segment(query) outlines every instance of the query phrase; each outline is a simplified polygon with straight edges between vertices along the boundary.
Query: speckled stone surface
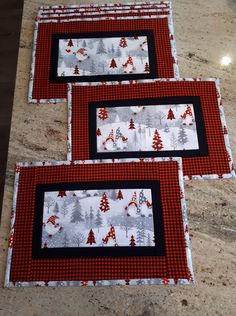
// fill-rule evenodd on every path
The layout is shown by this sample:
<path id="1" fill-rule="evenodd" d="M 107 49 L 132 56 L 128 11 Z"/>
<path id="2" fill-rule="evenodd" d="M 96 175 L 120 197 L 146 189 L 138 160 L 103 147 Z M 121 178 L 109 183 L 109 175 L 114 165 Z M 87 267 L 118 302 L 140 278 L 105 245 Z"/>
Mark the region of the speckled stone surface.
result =
<path id="1" fill-rule="evenodd" d="M 136 315 L 234 315 L 236 310 L 236 259 L 235 255 L 236 219 L 236 181 L 230 180 L 214 181 L 190 181 L 186 183 L 186 194 L 191 235 L 192 255 L 196 281 L 195 286 L 139 286 L 79 288 L 32 288 L 0 289 L 0 315 Z M 221 89 L 228 128 L 234 157 L 236 158 L 236 7 L 236 0 L 179 0 L 173 2 L 176 43 L 181 77 L 219 77 L 221 81 Z M 0 281 L 3 286 L 6 262 L 7 246 L 13 190 L 14 168 L 15 161 L 66 160 L 67 112 L 66 104 L 32 105 L 27 104 L 28 81 L 30 68 L 33 30 L 33 21 L 39 5 L 62 4 L 55 1 L 25 0 L 15 92 L 7 170 L 0 240 Z M 232 64 L 227 67 L 221 66 L 220 61 L 226 54 L 232 58 Z M 64 0 L 63 4 L 81 3 L 80 1 Z"/>

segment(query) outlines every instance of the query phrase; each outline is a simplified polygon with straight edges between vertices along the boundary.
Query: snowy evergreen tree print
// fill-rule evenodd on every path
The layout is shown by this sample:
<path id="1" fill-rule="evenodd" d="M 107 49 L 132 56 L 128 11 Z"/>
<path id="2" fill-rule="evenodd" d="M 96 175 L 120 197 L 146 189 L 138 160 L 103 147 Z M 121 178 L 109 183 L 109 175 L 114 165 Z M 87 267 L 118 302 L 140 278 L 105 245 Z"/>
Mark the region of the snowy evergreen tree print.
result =
<path id="1" fill-rule="evenodd" d="M 144 35 L 134 40 L 134 38 L 119 37 L 105 38 L 75 39 L 65 40 L 63 39 L 59 40 L 58 68 L 57 70 L 58 76 L 83 76 L 108 75 L 133 74 L 144 74 L 150 72 L 148 49 L 147 45 L 142 47 L 142 44 L 148 40 Z"/>
<path id="2" fill-rule="evenodd" d="M 72 223 L 76 223 L 84 221 L 83 215 L 82 214 L 81 205 L 78 198 L 77 197 L 74 203 L 74 206 L 72 210 L 71 221 Z"/>
<path id="3" fill-rule="evenodd" d="M 47 203 L 45 202 L 43 206 L 42 237 L 41 242 L 41 248 L 98 247 L 125 246 L 130 247 L 146 246 L 148 235 L 153 236 L 154 230 L 152 211 L 152 195 L 150 189 L 125 189 L 115 188 L 117 189 L 95 190 L 79 190 L 55 192 L 46 192 L 43 201 L 54 201 L 54 205 L 49 207 L 49 212 Z M 153 241 L 150 246 L 154 246 Z M 140 210 L 137 209 L 140 204 Z"/>
<path id="4" fill-rule="evenodd" d="M 188 150 L 199 149 L 198 137 L 197 132 L 194 114 L 194 110 L 193 105 L 179 104 L 167 105 L 128 106 L 97 108 L 97 128 L 102 135 L 97 135 L 97 152 L 103 152 L 118 151 L 122 152 L 151 151 L 155 152 L 162 151 Z M 191 125 L 184 125 L 182 116 L 189 107 L 192 109 L 187 111 L 191 114 Z M 184 129 L 184 132 L 179 132 Z M 184 138 L 183 133 L 186 134 Z"/>
<path id="5" fill-rule="evenodd" d="M 185 145 L 188 141 L 187 133 L 186 132 L 183 126 L 184 125 L 181 125 L 179 131 L 178 137 L 178 141 L 181 145 L 182 143 L 183 149 Z"/>
<path id="6" fill-rule="evenodd" d="M 57 202 L 55 203 L 57 204 L 55 204 L 53 212 L 56 214 L 60 213 L 59 212 L 59 206 Z"/>
<path id="7" fill-rule="evenodd" d="M 95 226 L 98 230 L 99 233 L 99 228 L 102 227 L 102 222 L 103 224 L 102 219 L 101 212 L 98 210 L 96 214 L 95 225 Z"/>
<path id="8" fill-rule="evenodd" d="M 107 54 L 107 52 L 105 46 L 105 45 L 102 39 L 100 39 L 98 43 L 96 54 Z"/>

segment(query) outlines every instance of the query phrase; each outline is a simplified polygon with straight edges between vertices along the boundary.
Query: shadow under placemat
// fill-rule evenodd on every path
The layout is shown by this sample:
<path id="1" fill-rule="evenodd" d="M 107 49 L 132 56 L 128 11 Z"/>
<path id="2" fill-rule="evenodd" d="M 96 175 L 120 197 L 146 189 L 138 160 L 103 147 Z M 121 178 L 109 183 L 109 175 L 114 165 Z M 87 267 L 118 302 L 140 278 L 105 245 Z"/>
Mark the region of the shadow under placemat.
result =
<path id="1" fill-rule="evenodd" d="M 23 5 L 24 0 L 2 0 L 0 3 L 0 44 L 1 42 L 0 51 L 0 93 L 1 97 L 0 110 L 0 219 L 1 217 L 2 205 L 5 177 L 7 157 L 10 129 L 14 91 L 18 51 Z"/>

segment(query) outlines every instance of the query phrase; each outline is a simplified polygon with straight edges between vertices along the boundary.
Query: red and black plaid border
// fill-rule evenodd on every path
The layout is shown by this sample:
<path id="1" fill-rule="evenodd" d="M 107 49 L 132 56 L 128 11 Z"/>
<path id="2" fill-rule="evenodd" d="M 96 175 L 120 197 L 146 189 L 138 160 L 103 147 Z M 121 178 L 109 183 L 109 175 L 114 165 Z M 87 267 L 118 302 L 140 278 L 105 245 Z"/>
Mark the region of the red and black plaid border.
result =
<path id="1" fill-rule="evenodd" d="M 66 99 L 67 95 L 67 86 L 63 83 L 50 83 L 49 79 L 50 75 L 51 43 L 52 34 L 71 33 L 87 33 L 92 32 L 96 33 L 100 32 L 131 31 L 150 30 L 154 32 L 155 43 L 155 47 L 157 59 L 158 76 L 161 78 L 169 78 L 174 77 L 174 68 L 173 66 L 175 61 L 171 49 L 171 41 L 168 21 L 168 17 L 162 17 L 162 18 L 115 20 L 105 20 L 83 21 L 52 23 L 37 23 L 37 37 L 35 59 L 32 71 L 33 83 L 30 83 L 30 99 L 36 100 L 40 103 L 40 99 Z M 32 96 L 31 93 L 31 87 L 32 89 Z"/>
<path id="2" fill-rule="evenodd" d="M 183 225 L 181 198 L 182 193 L 180 188 L 178 168 L 178 161 L 164 162 L 152 162 L 109 163 L 101 164 L 97 163 L 83 164 L 17 167 L 19 177 L 14 225 L 11 230 L 15 232 L 11 237 L 10 248 L 12 252 L 9 281 L 13 283 L 18 282 L 50 281 L 77 280 L 124 280 L 154 278 L 172 279 L 191 279 L 186 254 L 186 244 Z M 33 223 L 34 219 L 36 184 L 42 184 L 76 182 L 80 181 L 87 182 L 101 181 L 101 179 L 106 182 L 113 181 L 142 180 L 159 180 L 164 225 L 165 255 L 161 256 L 108 258 L 75 258 L 53 259 L 33 259 L 32 254 Z M 158 234 L 155 239 L 158 241 Z"/>
<path id="3" fill-rule="evenodd" d="M 89 102 L 98 102 L 107 101 L 111 103 L 112 100 L 139 99 L 147 98 L 170 97 L 180 96 L 185 97 L 189 96 L 193 97 L 195 96 L 200 97 L 200 102 L 205 128 L 207 147 L 208 145 L 208 155 L 200 157 L 183 157 L 183 174 L 191 179 L 193 176 L 212 175 L 217 175 L 230 174 L 229 155 L 225 145 L 224 132 L 219 111 L 218 100 L 218 93 L 216 87 L 215 81 L 189 81 L 185 80 L 178 81 L 177 79 L 174 81 L 160 81 L 145 83 L 126 85 L 116 85 L 84 86 L 72 85 L 70 93 L 71 93 L 71 122 L 69 122 L 71 130 L 71 160 L 86 159 L 90 159 L 89 144 L 89 135 L 90 125 L 96 122 L 89 122 L 88 107 Z"/>

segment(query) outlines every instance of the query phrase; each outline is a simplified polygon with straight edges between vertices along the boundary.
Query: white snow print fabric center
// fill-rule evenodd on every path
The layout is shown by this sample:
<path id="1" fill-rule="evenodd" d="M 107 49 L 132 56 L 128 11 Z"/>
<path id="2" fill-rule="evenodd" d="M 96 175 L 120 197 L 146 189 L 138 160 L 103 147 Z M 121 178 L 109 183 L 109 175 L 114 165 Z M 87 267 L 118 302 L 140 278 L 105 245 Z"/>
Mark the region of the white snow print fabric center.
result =
<path id="1" fill-rule="evenodd" d="M 97 108 L 96 112 L 97 122 L 97 152 L 126 151 L 134 152 L 139 151 L 169 151 L 186 150 L 199 149 L 199 145 L 195 120 L 194 109 L 192 104 L 175 104 L 171 105 L 134 106 Z"/>
<path id="2" fill-rule="evenodd" d="M 148 40 L 146 36 L 135 36 L 131 37 L 117 37 L 101 38 L 59 39 L 59 50 L 57 74 L 58 77 L 69 76 L 90 76 L 99 75 L 132 74 L 147 74 L 151 71 L 149 69 L 148 46 Z"/>
<path id="3" fill-rule="evenodd" d="M 89 247 L 138 246 L 155 246 L 154 239 L 153 211 L 151 189 L 104 189 L 106 190 L 69 191 L 45 192 L 44 197 L 43 223 L 41 248 Z"/>

